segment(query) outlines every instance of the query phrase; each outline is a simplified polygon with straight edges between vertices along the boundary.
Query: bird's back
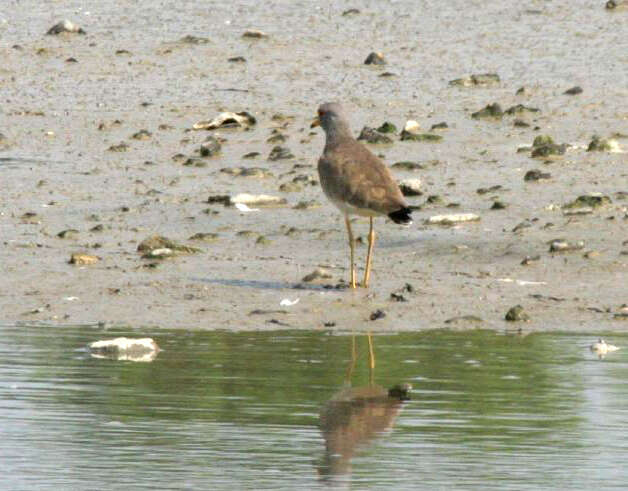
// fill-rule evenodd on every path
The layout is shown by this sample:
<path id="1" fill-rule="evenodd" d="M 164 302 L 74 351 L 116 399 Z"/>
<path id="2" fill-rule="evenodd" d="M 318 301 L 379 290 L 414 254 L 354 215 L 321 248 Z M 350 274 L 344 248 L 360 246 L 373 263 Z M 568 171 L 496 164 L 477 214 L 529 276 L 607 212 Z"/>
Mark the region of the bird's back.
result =
<path id="1" fill-rule="evenodd" d="M 408 207 L 399 188 L 388 168 L 383 162 L 361 143 L 352 138 L 346 139 L 336 145 L 327 145 L 322 156 L 319 161 L 318 168 L 321 185 L 325 193 L 339 208 L 343 209 L 343 205 L 348 208 L 342 211 L 369 216 L 388 215 L 402 208 Z"/>

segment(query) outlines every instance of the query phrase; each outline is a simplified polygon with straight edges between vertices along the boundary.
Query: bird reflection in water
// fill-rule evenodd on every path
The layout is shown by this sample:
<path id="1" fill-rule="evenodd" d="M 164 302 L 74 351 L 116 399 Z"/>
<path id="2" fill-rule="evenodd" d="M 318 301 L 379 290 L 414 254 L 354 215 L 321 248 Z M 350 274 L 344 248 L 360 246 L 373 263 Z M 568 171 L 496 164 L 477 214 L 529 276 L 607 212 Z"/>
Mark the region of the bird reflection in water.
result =
<path id="1" fill-rule="evenodd" d="M 325 442 L 325 452 L 318 465 L 318 471 L 321 479 L 331 481 L 338 476 L 345 476 L 351 474 L 351 459 L 358 450 L 365 447 L 374 439 L 391 430 L 404 401 L 409 400 L 410 384 L 401 384 L 389 389 L 374 384 L 375 358 L 372 337 L 368 334 L 369 352 L 369 384 L 361 387 L 351 387 L 351 379 L 356 365 L 357 353 L 355 336 L 352 336 L 352 355 L 345 379 L 345 386 L 339 391 L 325 404 L 320 413 L 320 429 Z"/>

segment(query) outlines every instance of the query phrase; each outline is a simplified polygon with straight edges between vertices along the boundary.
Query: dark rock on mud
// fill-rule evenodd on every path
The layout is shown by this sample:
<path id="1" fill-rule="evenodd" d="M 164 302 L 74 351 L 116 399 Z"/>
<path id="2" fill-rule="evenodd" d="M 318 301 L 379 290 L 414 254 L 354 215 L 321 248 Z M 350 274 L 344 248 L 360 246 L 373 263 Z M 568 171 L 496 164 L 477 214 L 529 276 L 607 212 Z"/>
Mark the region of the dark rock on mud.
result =
<path id="1" fill-rule="evenodd" d="M 342 16 L 348 16 L 357 15 L 361 13 L 359 9 L 355 8 L 351 8 L 342 12 Z"/>
<path id="2" fill-rule="evenodd" d="M 449 128 L 447 123 L 445 122 L 439 122 L 441 123 L 434 124 L 431 126 L 430 131 L 438 130 L 442 130 L 447 129 Z"/>
<path id="3" fill-rule="evenodd" d="M 194 240 L 206 242 L 214 242 L 219 239 L 219 235 L 215 233 L 204 233 L 200 232 L 190 236 L 188 240 Z"/>
<path id="4" fill-rule="evenodd" d="M 274 161 L 288 159 L 292 159 L 295 157 L 288 148 L 280 146 L 275 146 L 271 151 L 268 157 L 268 161 Z"/>
<path id="5" fill-rule="evenodd" d="M 587 152 L 597 151 L 608 152 L 616 150 L 619 147 L 616 141 L 612 139 L 603 139 L 596 135 L 593 135 L 592 139 L 587 148 Z"/>
<path id="6" fill-rule="evenodd" d="M 143 240 L 137 247 L 137 251 L 143 253 L 143 257 L 157 257 L 153 253 L 160 250 L 168 250 L 172 253 L 163 255 L 170 255 L 173 253 L 194 253 L 201 252 L 201 250 L 197 248 L 178 243 L 172 240 L 162 236 L 154 235 Z"/>
<path id="7" fill-rule="evenodd" d="M 247 61 L 244 57 L 240 56 L 236 56 L 236 57 L 227 58 L 229 59 L 226 61 L 233 63 L 244 63 Z"/>
<path id="8" fill-rule="evenodd" d="M 283 134 L 278 130 L 274 128 L 271 135 L 266 141 L 268 143 L 274 144 L 275 143 L 282 143 L 286 141 L 287 140 L 287 136 Z"/>
<path id="9" fill-rule="evenodd" d="M 193 157 L 191 157 L 184 161 L 182 165 L 188 167 L 196 167 L 198 168 L 207 167 L 207 162 L 199 158 Z"/>
<path id="10" fill-rule="evenodd" d="M 372 322 L 373 321 L 386 317 L 386 314 L 383 310 L 379 309 L 375 310 L 377 311 L 372 312 L 369 318 Z"/>
<path id="11" fill-rule="evenodd" d="M 521 305 L 516 305 L 509 309 L 505 316 L 505 321 L 529 321 L 530 319 L 529 315 L 526 313 Z"/>
<path id="12" fill-rule="evenodd" d="M 379 52 L 371 52 L 367 57 L 364 62 L 364 64 L 369 65 L 385 65 L 386 61 L 383 54 Z"/>
<path id="13" fill-rule="evenodd" d="M 272 173 L 266 169 L 258 167 L 235 167 L 231 168 L 224 168 L 219 171 L 232 176 L 258 178 L 262 179 L 266 178 L 273 177 Z"/>
<path id="14" fill-rule="evenodd" d="M 591 193 L 586 195 L 582 195 L 578 197 L 573 201 L 565 204 L 562 208 L 579 208 L 584 207 L 597 208 L 606 206 L 612 204 L 612 201 L 609 196 L 604 195 L 600 193 Z"/>
<path id="15" fill-rule="evenodd" d="M 79 231 L 75 229 L 67 229 L 62 231 L 57 234 L 57 237 L 64 239 L 75 239 L 79 236 Z"/>
<path id="16" fill-rule="evenodd" d="M 417 162 L 407 161 L 400 161 L 400 162 L 393 163 L 392 168 L 406 171 L 414 171 L 421 170 L 425 169 L 425 166 Z"/>
<path id="17" fill-rule="evenodd" d="M 252 159 L 257 157 L 261 155 L 260 152 L 254 151 L 255 152 L 250 152 L 242 156 L 243 159 Z"/>
<path id="18" fill-rule="evenodd" d="M 465 87 L 476 86 L 480 86 L 484 87 L 498 85 L 500 82 L 500 78 L 498 74 L 494 73 L 485 73 L 483 74 L 474 74 L 469 77 L 465 77 L 452 80 L 449 83 L 450 86 L 461 86 Z"/>
<path id="19" fill-rule="evenodd" d="M 47 31 L 46 35 L 57 35 L 65 33 L 71 33 L 85 35 L 86 31 L 70 21 L 66 19 L 54 25 Z"/>
<path id="20" fill-rule="evenodd" d="M 443 140 L 443 136 L 435 134 L 427 133 L 413 133 L 405 131 L 402 131 L 400 139 L 403 141 L 408 141 L 431 142 L 439 142 Z"/>
<path id="21" fill-rule="evenodd" d="M 108 151 L 115 152 L 126 152 L 130 147 L 127 143 L 123 142 L 120 143 L 116 145 L 111 145 L 108 149 Z"/>
<path id="22" fill-rule="evenodd" d="M 301 184 L 294 182 L 285 182 L 287 183 L 282 183 L 279 187 L 279 191 L 284 192 L 299 192 L 303 191 L 303 187 Z"/>
<path id="23" fill-rule="evenodd" d="M 310 209 L 317 208 L 321 206 L 321 203 L 315 200 L 310 200 L 306 201 L 301 201 L 296 204 L 293 208 L 293 209 L 300 210 L 305 210 Z"/>
<path id="24" fill-rule="evenodd" d="M 524 266 L 527 266 L 535 262 L 538 262 L 540 259 L 540 255 L 537 255 L 533 256 L 527 256 L 522 260 L 520 264 Z"/>
<path id="25" fill-rule="evenodd" d="M 132 138 L 138 140 L 147 140 L 151 138 L 152 137 L 152 133 L 145 129 L 142 129 L 132 135 Z"/>
<path id="26" fill-rule="evenodd" d="M 421 185 L 422 183 L 420 179 L 416 178 L 410 179 L 405 179 L 399 182 L 399 187 L 403 195 L 408 197 L 415 196 L 419 196 L 423 194 L 421 190 Z"/>
<path id="27" fill-rule="evenodd" d="M 544 172 L 538 169 L 533 169 L 529 171 L 524 175 L 524 181 L 529 182 L 533 182 L 541 180 L 546 180 L 551 178 L 551 173 Z"/>
<path id="28" fill-rule="evenodd" d="M 499 200 L 495 200 L 492 205 L 490 209 L 493 210 L 502 210 L 507 208 L 508 206 L 507 204 Z"/>
<path id="29" fill-rule="evenodd" d="M 539 135 L 533 140 L 531 155 L 532 158 L 546 158 L 556 156 L 561 156 L 565 154 L 567 146 L 566 144 L 556 144 L 550 136 L 544 135 Z"/>
<path id="30" fill-rule="evenodd" d="M 381 126 L 376 129 L 377 132 L 386 134 L 389 133 L 395 133 L 397 132 L 397 128 L 394 124 L 387 121 L 381 125 Z"/>
<path id="31" fill-rule="evenodd" d="M 579 86 L 575 86 L 569 89 L 564 92 L 565 95 L 577 95 L 582 93 L 583 91 L 583 89 Z"/>
<path id="32" fill-rule="evenodd" d="M 270 37 L 266 33 L 260 30 L 258 30 L 250 29 L 245 31 L 242 36 L 243 38 L 256 39 L 264 39 Z"/>
<path id="33" fill-rule="evenodd" d="M 208 136 L 204 142 L 201 145 L 199 150 L 202 157 L 211 157 L 219 154 L 221 150 L 221 144 L 218 139 L 212 136 Z"/>
<path id="34" fill-rule="evenodd" d="M 503 117 L 504 113 L 501 107 L 498 103 L 494 103 L 488 105 L 484 108 L 476 112 L 472 113 L 471 117 L 474 119 L 500 119 Z"/>
<path id="35" fill-rule="evenodd" d="M 207 44 L 210 42 L 209 38 L 204 37 L 200 37 L 192 35 L 186 35 L 179 40 L 180 43 L 185 44 L 199 45 L 203 44 Z"/>
<path id="36" fill-rule="evenodd" d="M 479 324 L 483 324 L 484 320 L 480 317 L 473 315 L 464 315 L 462 316 L 458 316 L 450 318 L 444 321 L 447 325 L 458 325 Z"/>
<path id="37" fill-rule="evenodd" d="M 307 283 L 312 282 L 318 280 L 329 279 L 333 278 L 332 277 L 331 273 L 327 270 L 323 268 L 316 268 L 314 271 L 302 278 L 302 281 Z"/>
<path id="38" fill-rule="evenodd" d="M 94 264 L 100 261 L 100 257 L 84 253 L 76 253 L 71 255 L 69 262 L 69 264 L 80 265 L 89 265 Z"/>
<path id="39" fill-rule="evenodd" d="M 530 125 L 530 124 L 523 120 L 518 118 L 513 121 L 513 125 L 516 127 L 526 128 L 531 126 Z"/>
<path id="40" fill-rule="evenodd" d="M 509 107 L 504 113 L 508 115 L 520 115 L 526 113 L 536 113 L 540 111 L 538 108 L 526 106 L 522 104 L 517 104 L 517 105 Z"/>
<path id="41" fill-rule="evenodd" d="M 392 139 L 384 134 L 381 133 L 373 128 L 365 126 L 358 137 L 358 140 L 363 140 L 369 143 L 374 144 L 388 144 L 392 143 Z"/>

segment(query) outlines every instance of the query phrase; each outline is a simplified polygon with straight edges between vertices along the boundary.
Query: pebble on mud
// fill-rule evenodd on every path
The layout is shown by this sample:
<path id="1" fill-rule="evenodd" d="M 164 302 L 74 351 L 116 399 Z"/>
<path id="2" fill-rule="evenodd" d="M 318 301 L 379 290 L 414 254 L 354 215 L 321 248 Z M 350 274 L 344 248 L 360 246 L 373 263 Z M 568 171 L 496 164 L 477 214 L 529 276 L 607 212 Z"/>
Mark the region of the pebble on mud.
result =
<path id="1" fill-rule="evenodd" d="M 458 316 L 450 318 L 444 321 L 444 323 L 449 325 L 470 324 L 480 324 L 485 323 L 483 319 L 477 316 L 473 315 L 465 315 L 461 316 Z"/>
<path id="2" fill-rule="evenodd" d="M 555 239 L 550 241 L 550 245 L 549 252 L 567 252 L 578 251 L 583 249 L 585 245 L 583 240 L 576 241 L 570 242 L 564 239 Z"/>
<path id="3" fill-rule="evenodd" d="M 380 52 L 371 52 L 367 57 L 364 62 L 364 64 L 369 65 L 385 65 L 386 61 L 383 54 Z"/>
<path id="4" fill-rule="evenodd" d="M 357 139 L 366 141 L 371 144 L 388 144 L 392 143 L 392 139 L 384 134 L 373 128 L 366 126 L 364 126 L 360 134 Z"/>
<path id="5" fill-rule="evenodd" d="M 211 120 L 204 120 L 196 123 L 191 127 L 195 130 L 211 130 L 219 128 L 248 128 L 256 124 L 256 118 L 246 111 L 240 112 L 224 112 L 219 114 L 218 116 Z"/>
<path id="6" fill-rule="evenodd" d="M 399 182 L 399 187 L 401 191 L 404 196 L 419 196 L 423 194 L 421 190 L 421 186 L 422 182 L 419 178 L 410 178 L 409 179 L 405 179 Z"/>
<path id="7" fill-rule="evenodd" d="M 604 152 L 618 153 L 622 151 L 621 150 L 618 142 L 614 139 L 603 139 L 596 135 L 593 135 L 592 139 L 587 148 L 587 152 L 597 151 Z"/>
<path id="8" fill-rule="evenodd" d="M 199 45 L 203 44 L 207 44 L 210 42 L 209 38 L 204 37 L 200 37 L 192 35 L 186 35 L 179 40 L 180 43 L 185 44 Z"/>
<path id="9" fill-rule="evenodd" d="M 372 322 L 373 321 L 386 317 L 386 314 L 383 310 L 379 309 L 375 310 L 377 311 L 372 312 L 369 318 Z"/>
<path id="10" fill-rule="evenodd" d="M 316 268 L 314 271 L 307 275 L 302 278 L 302 281 L 307 283 L 312 282 L 316 280 L 323 279 L 331 279 L 332 277 L 331 273 L 327 270 L 323 268 Z"/>
<path id="11" fill-rule="evenodd" d="M 602 194 L 603 193 L 590 193 L 586 195 L 582 195 L 578 197 L 574 201 L 564 204 L 563 208 L 571 209 L 575 209 L 588 207 L 593 209 L 603 207 L 612 204 L 612 201 L 610 197 Z"/>
<path id="12" fill-rule="evenodd" d="M 500 119 L 503 117 L 504 113 L 501 107 L 498 103 L 488 104 L 485 108 L 471 114 L 472 119 Z"/>
<path id="13" fill-rule="evenodd" d="M 115 152 L 126 152 L 130 147 L 127 143 L 123 142 L 120 143 L 116 145 L 111 145 L 108 149 L 108 151 Z"/>
<path id="14" fill-rule="evenodd" d="M 564 92 L 565 95 L 577 95 L 582 93 L 583 91 L 583 89 L 579 86 L 575 86 L 569 89 Z"/>
<path id="15" fill-rule="evenodd" d="M 272 173 L 266 169 L 258 167 L 237 167 L 233 168 L 223 168 L 219 171 L 229 175 L 241 177 L 250 177 L 263 179 L 266 178 L 273 177 Z"/>
<path id="16" fill-rule="evenodd" d="M 528 182 L 532 182 L 542 180 L 546 180 L 551 178 L 551 174 L 549 173 L 544 172 L 538 169 L 533 169 L 529 171 L 524 175 L 524 181 Z"/>
<path id="17" fill-rule="evenodd" d="M 54 25 L 47 31 L 46 35 L 57 35 L 65 33 L 86 34 L 86 31 L 76 25 L 76 24 L 66 19 L 61 21 Z"/>
<path id="18" fill-rule="evenodd" d="M 469 77 L 465 77 L 456 79 L 449 81 L 449 86 L 461 86 L 465 87 L 476 86 L 491 86 L 496 85 L 500 83 L 500 78 L 498 74 L 494 73 L 486 73 L 482 74 L 474 74 Z"/>
<path id="19" fill-rule="evenodd" d="M 165 237 L 157 235 L 154 235 L 143 240 L 137 247 L 137 251 L 143 253 L 143 257 L 161 257 L 170 255 L 174 253 L 194 253 L 201 252 L 201 249 L 180 244 Z M 171 253 L 166 252 L 171 250 Z"/>
<path id="20" fill-rule="evenodd" d="M 566 144 L 556 144 L 550 136 L 544 135 L 539 135 L 533 140 L 531 155 L 532 158 L 546 158 L 554 156 L 561 156 L 565 154 L 567 146 Z"/>
<path id="21" fill-rule="evenodd" d="M 274 161 L 288 159 L 292 159 L 295 157 L 288 148 L 280 146 L 276 146 L 272 148 L 272 149 L 268 157 L 268 161 Z"/>
<path id="22" fill-rule="evenodd" d="M 270 37 L 266 33 L 260 30 L 250 29 L 244 32 L 242 36 L 243 38 L 256 39 L 264 39 Z"/>
<path id="23" fill-rule="evenodd" d="M 150 362 L 156 357 L 160 349 L 156 342 L 151 338 L 144 338 L 134 339 L 123 337 L 113 339 L 96 341 L 91 343 L 89 347 L 92 356 L 98 358 L 107 358 L 115 360 L 120 360 L 142 362 Z"/>
<path id="24" fill-rule="evenodd" d="M 142 129 L 132 135 L 132 138 L 138 140 L 147 140 L 151 138 L 152 137 L 152 133 L 145 129 Z"/>
<path id="25" fill-rule="evenodd" d="M 64 239 L 75 239 L 78 237 L 79 231 L 75 229 L 67 229 L 62 231 L 57 234 L 57 237 Z"/>
<path id="26" fill-rule="evenodd" d="M 199 150 L 201 157 L 209 157 L 214 156 L 219 154 L 221 150 L 221 145 L 217 138 L 210 135 L 206 139 L 201 145 Z"/>
<path id="27" fill-rule="evenodd" d="M 526 313 L 521 305 L 512 306 L 508 311 L 505 316 L 505 320 L 514 322 L 515 321 L 530 321 L 530 316 Z"/>
<path id="28" fill-rule="evenodd" d="M 96 256 L 83 253 L 75 253 L 70 256 L 69 264 L 80 265 L 89 265 L 97 263 L 101 259 Z"/>
<path id="29" fill-rule="evenodd" d="M 394 124 L 387 121 L 381 125 L 381 126 L 376 129 L 379 133 L 395 133 L 397 132 L 397 128 Z"/>
<path id="30" fill-rule="evenodd" d="M 453 224 L 467 222 L 475 222 L 480 221 L 480 217 L 478 215 L 471 213 L 463 213 L 465 214 L 460 214 L 438 215 L 432 216 L 425 220 L 425 224 L 451 225 Z"/>
<path id="31" fill-rule="evenodd" d="M 626 0 L 608 0 L 605 5 L 606 10 L 628 10 L 628 1 Z"/>
<path id="32" fill-rule="evenodd" d="M 204 233 L 200 232 L 190 236 L 188 240 L 196 240 L 206 242 L 214 242 L 218 240 L 219 239 L 219 235 L 215 233 Z"/>

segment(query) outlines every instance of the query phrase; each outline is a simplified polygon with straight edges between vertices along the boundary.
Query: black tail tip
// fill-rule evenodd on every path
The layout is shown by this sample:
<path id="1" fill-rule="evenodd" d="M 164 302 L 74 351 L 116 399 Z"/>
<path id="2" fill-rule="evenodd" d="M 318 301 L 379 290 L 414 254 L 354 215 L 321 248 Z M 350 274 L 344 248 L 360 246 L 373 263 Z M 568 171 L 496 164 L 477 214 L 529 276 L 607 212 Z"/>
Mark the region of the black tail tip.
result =
<path id="1" fill-rule="evenodd" d="M 396 223 L 401 224 L 408 225 L 412 223 L 411 215 L 412 211 L 409 207 L 404 207 L 389 214 L 388 217 Z"/>

